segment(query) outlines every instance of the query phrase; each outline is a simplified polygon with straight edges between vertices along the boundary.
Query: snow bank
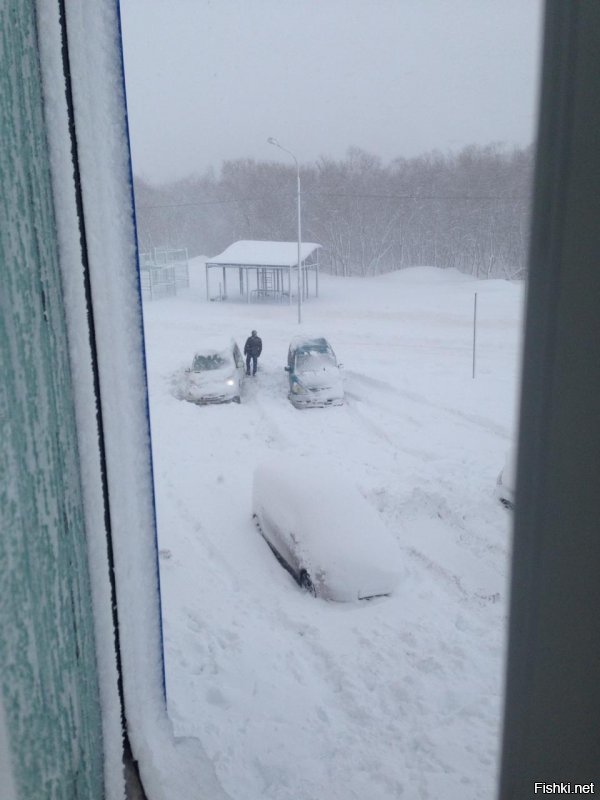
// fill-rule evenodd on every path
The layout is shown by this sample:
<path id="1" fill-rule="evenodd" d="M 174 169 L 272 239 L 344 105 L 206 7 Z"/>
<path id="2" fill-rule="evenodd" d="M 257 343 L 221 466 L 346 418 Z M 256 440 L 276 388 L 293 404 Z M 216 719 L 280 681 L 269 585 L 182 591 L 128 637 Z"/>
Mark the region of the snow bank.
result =
<path id="1" fill-rule="evenodd" d="M 455 268 L 443 268 L 427 266 L 405 268 L 380 276 L 383 279 L 391 280 L 412 285 L 429 284 L 454 283 L 459 283 L 473 280 L 473 278 L 461 272 Z"/>

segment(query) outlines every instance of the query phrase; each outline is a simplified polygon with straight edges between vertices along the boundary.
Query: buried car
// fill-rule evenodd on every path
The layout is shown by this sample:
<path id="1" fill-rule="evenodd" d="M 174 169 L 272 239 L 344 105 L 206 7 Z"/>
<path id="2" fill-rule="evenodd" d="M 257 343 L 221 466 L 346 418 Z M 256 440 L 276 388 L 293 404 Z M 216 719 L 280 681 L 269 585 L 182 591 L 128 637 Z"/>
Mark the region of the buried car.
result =
<path id="1" fill-rule="evenodd" d="M 397 585 L 401 572 L 400 549 L 378 515 L 358 491 L 335 474 L 339 471 L 337 465 L 325 464 L 306 457 L 287 457 L 279 456 L 259 465 L 255 470 L 253 488 L 253 515 L 260 531 L 279 562 L 294 578 L 298 584 L 315 596 L 330 600 L 351 602 L 391 594 Z"/>
<path id="2" fill-rule="evenodd" d="M 288 352 L 288 362 L 285 368 L 289 376 L 289 399 L 296 408 L 311 407 L 321 407 L 329 405 L 342 405 L 344 398 L 344 392 L 342 378 L 340 372 L 341 367 L 329 342 L 323 337 L 295 337 L 290 344 Z"/>
<path id="3" fill-rule="evenodd" d="M 508 509 L 514 510 L 516 478 L 516 455 L 517 457 L 516 447 L 512 447 L 506 454 L 505 464 L 498 477 L 496 483 L 496 496 L 501 503 Z"/>
<path id="4" fill-rule="evenodd" d="M 184 382 L 182 393 L 183 398 L 191 402 L 199 404 L 224 403 L 233 401 L 239 403 L 241 398 L 241 387 L 244 376 L 244 364 L 241 352 L 234 339 L 227 341 L 217 341 L 204 344 L 202 348 L 196 351 L 192 362 L 192 366 L 185 371 Z"/>

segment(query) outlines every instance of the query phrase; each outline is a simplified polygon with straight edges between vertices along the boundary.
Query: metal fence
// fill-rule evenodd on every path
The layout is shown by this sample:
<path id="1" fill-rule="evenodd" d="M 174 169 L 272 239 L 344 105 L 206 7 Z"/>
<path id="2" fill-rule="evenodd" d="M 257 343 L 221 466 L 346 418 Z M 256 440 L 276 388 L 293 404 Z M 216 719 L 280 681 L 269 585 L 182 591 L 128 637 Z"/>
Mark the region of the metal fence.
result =
<path id="1" fill-rule="evenodd" d="M 176 295 L 178 290 L 189 288 L 189 273 L 188 252 L 186 248 L 171 249 L 173 248 L 156 247 L 151 251 L 140 253 L 139 259 L 140 267 L 140 276 L 142 293 L 145 298 L 154 299 Z"/>

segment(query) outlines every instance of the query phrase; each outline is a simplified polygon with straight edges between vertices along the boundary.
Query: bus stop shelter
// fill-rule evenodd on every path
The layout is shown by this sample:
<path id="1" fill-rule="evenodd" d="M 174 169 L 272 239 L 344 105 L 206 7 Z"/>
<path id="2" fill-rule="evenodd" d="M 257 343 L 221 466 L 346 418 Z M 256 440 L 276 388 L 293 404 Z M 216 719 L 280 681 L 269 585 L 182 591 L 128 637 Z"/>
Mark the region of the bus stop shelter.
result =
<path id="1" fill-rule="evenodd" d="M 232 244 L 222 253 L 206 262 L 206 285 L 207 299 L 215 299 L 226 300 L 228 296 L 228 276 L 230 285 L 237 279 L 240 297 L 245 298 L 247 302 L 263 300 L 275 300 L 281 302 L 292 302 L 292 296 L 297 294 L 298 280 L 298 242 L 255 241 L 242 240 Z M 302 242 L 300 250 L 300 284 L 303 299 L 307 299 L 311 291 L 311 282 L 314 296 L 318 298 L 319 286 L 319 251 L 321 245 L 309 242 Z M 218 274 L 218 294 L 214 294 L 217 284 L 214 278 L 211 286 L 210 275 L 216 269 Z"/>

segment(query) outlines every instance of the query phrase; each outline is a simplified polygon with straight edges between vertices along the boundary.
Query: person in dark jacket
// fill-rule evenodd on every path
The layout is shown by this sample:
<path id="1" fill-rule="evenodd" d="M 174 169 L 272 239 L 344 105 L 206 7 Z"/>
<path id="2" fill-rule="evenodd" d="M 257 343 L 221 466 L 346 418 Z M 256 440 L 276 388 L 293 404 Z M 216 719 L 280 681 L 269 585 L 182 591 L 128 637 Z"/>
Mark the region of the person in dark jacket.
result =
<path id="1" fill-rule="evenodd" d="M 252 330 L 251 335 L 246 341 L 244 348 L 244 353 L 246 356 L 246 374 L 250 376 L 250 365 L 252 360 L 253 370 L 252 374 L 256 376 L 257 366 L 257 360 L 262 351 L 262 341 L 260 337 L 258 337 L 256 330 Z"/>

